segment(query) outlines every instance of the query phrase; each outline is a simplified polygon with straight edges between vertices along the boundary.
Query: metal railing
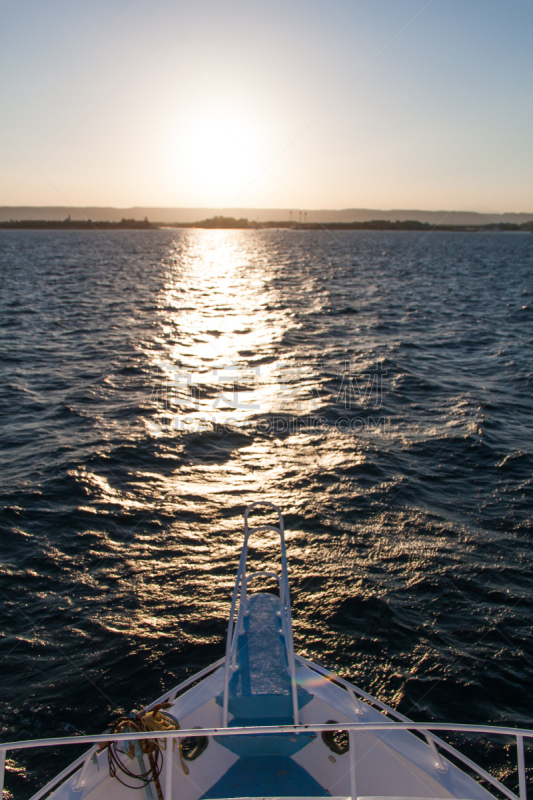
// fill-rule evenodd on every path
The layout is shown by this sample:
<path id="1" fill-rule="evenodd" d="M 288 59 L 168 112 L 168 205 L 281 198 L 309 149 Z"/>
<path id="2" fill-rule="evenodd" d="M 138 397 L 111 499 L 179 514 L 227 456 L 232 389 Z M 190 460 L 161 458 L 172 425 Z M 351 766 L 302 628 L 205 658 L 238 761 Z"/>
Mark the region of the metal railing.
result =
<path id="1" fill-rule="evenodd" d="M 295 659 L 293 639 L 285 539 L 283 518 L 280 510 L 275 504 L 265 501 L 259 501 L 247 507 L 244 517 L 244 540 L 231 604 L 226 645 L 222 715 L 222 726 L 226 729 L 228 721 L 228 709 L 230 670 L 235 667 L 236 653 L 239 633 L 243 631 L 244 617 L 246 610 L 247 587 L 249 579 L 262 575 L 275 578 L 278 582 L 280 593 L 282 628 L 285 640 L 291 684 L 291 689 L 294 724 L 298 724 L 298 709 L 297 688 L 295 676 Z M 260 532 L 271 531 L 279 534 L 281 550 L 281 576 L 270 572 L 246 573 L 246 567 L 249 536 Z M 263 525 L 253 528 L 249 527 L 248 518 L 251 511 L 259 506 L 272 508 L 278 515 L 279 525 Z M 235 613 L 239 598 L 239 610 L 235 624 Z"/>
<path id="2" fill-rule="evenodd" d="M 91 759 L 100 748 L 96 745 L 87 752 L 83 754 L 57 775 L 31 798 L 31 800 L 39 800 L 58 785 L 83 763 L 83 770 L 76 784 L 79 789 L 83 788 L 82 782 Z M 157 704 L 163 702 L 173 702 L 179 693 L 189 688 L 195 683 L 212 673 L 224 663 L 223 657 L 206 668 L 193 675 L 161 696 L 145 708 L 148 712 Z M 2 795 L 4 782 L 6 749 L 17 749 L 0 744 L 0 800 L 2 800 Z M 71 744 L 87 743 L 79 741 L 79 737 L 74 737 L 73 741 L 60 740 L 64 743 Z"/>
<path id="3" fill-rule="evenodd" d="M 471 765 L 482 778 L 489 779 L 492 785 L 512 800 L 527 800 L 523 738 L 533 738 L 533 730 L 507 727 L 471 725 L 458 725 L 451 723 L 388 722 L 346 722 L 330 724 L 279 725 L 226 728 L 194 728 L 175 731 L 126 732 L 51 738 L 36 740 L 11 742 L 0 745 L 0 763 L 2 767 L 0 782 L 0 798 L 2 794 L 6 753 L 13 750 L 86 744 L 91 744 L 95 746 L 74 762 L 51 782 L 33 796 L 32 800 L 38 800 L 55 787 L 76 769 L 82 768 L 76 786 L 83 789 L 83 776 L 90 760 L 99 747 L 110 742 L 132 741 L 152 739 L 163 740 L 198 736 L 207 737 L 278 734 L 283 733 L 295 734 L 309 732 L 347 731 L 350 737 L 351 749 L 350 765 L 351 795 L 353 800 L 357 797 L 353 738 L 356 732 L 370 733 L 374 732 L 401 731 L 420 732 L 432 736 L 432 731 L 443 731 L 455 733 L 470 733 L 511 737 L 516 739 L 518 751 L 517 761 L 519 792 L 519 797 L 493 777 L 464 757 L 465 763 Z M 172 769 L 165 769 L 165 787 L 170 798 L 172 790 Z M 438 738 L 433 737 L 438 744 L 457 755 L 457 751 Z M 166 752 L 171 753 L 170 746 Z"/>
<path id="4" fill-rule="evenodd" d="M 444 750 L 470 769 L 510 800 L 527 800 L 524 738 L 533 738 L 533 730 L 493 726 L 457 725 L 450 723 L 420 723 L 414 722 L 357 687 L 326 669 L 294 653 L 283 516 L 274 503 L 260 501 L 248 507 L 245 513 L 244 540 L 230 611 L 225 657 L 187 679 L 147 706 L 147 710 L 164 701 L 173 702 L 179 694 L 220 667 L 224 666 L 224 683 L 221 727 L 201 729 L 201 737 L 335 731 L 347 731 L 350 743 L 349 754 L 351 798 L 357 800 L 354 736 L 356 732 L 405 731 L 418 732 L 424 736 L 435 759 L 435 767 L 443 773 L 450 767 L 438 750 Z M 277 725 L 228 728 L 229 673 L 235 666 L 238 637 L 244 630 L 244 619 L 247 608 L 247 591 L 249 581 L 257 577 L 270 577 L 277 580 L 280 594 L 282 630 L 285 640 L 291 684 L 294 725 Z M 392 717 L 395 721 L 374 722 L 366 721 L 299 725 L 296 673 L 296 659 L 300 663 L 346 690 L 356 716 L 360 721 L 368 714 L 361 700 Z M 75 771 L 80 771 L 73 789 L 82 791 L 91 760 L 102 746 L 110 742 L 156 739 L 161 740 L 199 736 L 199 728 L 166 731 L 87 735 L 43 739 L 0 744 L 0 800 L 3 794 L 6 755 L 9 751 L 45 747 L 91 744 L 92 748 L 78 758 L 34 795 L 31 800 L 40 800 L 57 787 Z M 517 745 L 518 796 L 469 758 L 435 735 L 435 731 L 496 735 L 514 737 Z M 281 575 L 266 571 L 247 574 L 246 569 L 249 536 L 271 530 L 280 535 L 281 555 Z M 248 518 L 251 511 L 259 506 L 272 508 L 278 515 L 279 525 L 260 525 L 254 528 L 249 527 Z M 165 797 L 171 797 L 173 773 L 170 760 L 165 770 Z M 379 743 L 387 746 L 384 736 Z M 236 621 L 235 616 L 238 600 L 239 607 Z"/>
<path id="5" fill-rule="evenodd" d="M 356 695 L 371 705 L 376 707 L 381 711 L 395 718 L 398 722 L 410 725 L 415 724 L 404 715 L 323 667 L 312 662 L 299 655 L 295 655 L 296 660 L 347 690 L 354 703 L 355 711 L 358 716 L 365 716 Z M 424 733 L 427 743 L 436 757 L 435 766 L 440 771 L 445 772 L 448 768 L 437 748 L 441 747 L 475 772 L 482 778 L 501 791 L 512 800 L 517 800 L 517 796 L 489 773 L 451 745 L 430 733 L 429 726 Z M 531 735 L 517 733 L 517 754 L 520 800 L 527 800 L 523 735 Z M 503 733 L 503 728 L 494 725 L 491 729 L 495 732 Z M 463 730 L 466 726 L 456 726 L 453 730 Z M 438 730 L 452 730 L 441 726 Z M 487 726 L 482 726 L 484 731 L 488 730 Z M 416 728 L 407 728 L 411 731 Z"/>

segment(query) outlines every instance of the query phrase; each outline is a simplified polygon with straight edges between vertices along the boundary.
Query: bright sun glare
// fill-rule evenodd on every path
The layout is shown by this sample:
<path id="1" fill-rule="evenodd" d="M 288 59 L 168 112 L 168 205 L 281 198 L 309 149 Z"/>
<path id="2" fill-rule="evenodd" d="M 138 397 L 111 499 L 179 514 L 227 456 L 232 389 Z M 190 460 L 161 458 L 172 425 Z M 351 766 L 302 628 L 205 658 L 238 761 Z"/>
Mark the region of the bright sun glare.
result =
<path id="1" fill-rule="evenodd" d="M 225 192 L 240 192 L 262 171 L 261 161 L 258 154 L 259 142 L 249 123 L 236 117 L 226 118 L 217 115 L 216 119 L 211 117 L 205 117 L 192 124 L 183 143 L 182 154 L 189 178 L 196 183 L 200 183 L 206 189 Z"/>

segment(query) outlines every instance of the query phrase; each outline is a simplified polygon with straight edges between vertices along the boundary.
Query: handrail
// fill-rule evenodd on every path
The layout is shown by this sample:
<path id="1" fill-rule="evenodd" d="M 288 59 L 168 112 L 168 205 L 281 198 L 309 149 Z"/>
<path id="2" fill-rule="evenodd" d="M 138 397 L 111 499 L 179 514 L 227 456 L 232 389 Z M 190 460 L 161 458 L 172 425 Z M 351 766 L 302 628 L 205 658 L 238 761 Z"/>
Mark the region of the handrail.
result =
<path id="1" fill-rule="evenodd" d="M 202 737 L 237 736 L 263 734 L 288 733 L 323 732 L 343 730 L 359 732 L 398 730 L 413 730 L 422 732 L 434 730 L 452 732 L 490 734 L 507 736 L 533 738 L 533 729 L 527 729 L 499 726 L 428 722 L 345 722 L 332 724 L 320 723 L 308 723 L 297 725 L 262 725 L 233 727 L 187 728 L 158 731 L 148 731 L 119 733 L 87 734 L 68 737 L 59 737 L 8 742 L 0 744 L 0 750 L 22 750 L 38 747 L 104 743 L 115 741 L 129 741 L 149 739 L 159 739 L 197 737 L 201 734 Z"/>
<path id="2" fill-rule="evenodd" d="M 414 722 L 384 703 L 326 669 L 294 653 L 283 515 L 277 506 L 267 501 L 258 501 L 247 508 L 244 515 L 244 540 L 231 604 L 225 657 L 190 677 L 147 706 L 147 711 L 163 700 L 175 701 L 177 693 L 224 665 L 224 683 L 222 713 L 222 727 L 200 729 L 204 737 L 309 732 L 348 731 L 350 743 L 350 767 L 352 800 L 356 798 L 354 737 L 356 732 L 409 731 L 423 734 L 435 758 L 435 767 L 444 772 L 451 764 L 442 759 L 437 747 L 452 755 L 503 794 L 510 800 L 527 800 L 524 738 L 533 739 L 533 730 L 497 726 Z M 253 577 L 274 577 L 279 583 L 282 628 L 285 639 L 291 683 L 294 725 L 264 725 L 228 727 L 229 676 L 232 657 L 235 661 L 237 641 L 246 611 L 248 583 Z M 347 690 L 357 717 L 365 716 L 366 712 L 359 702 L 360 697 L 393 717 L 398 721 L 373 722 L 367 721 L 299 725 L 299 721 L 295 659 Z M 171 740 L 176 738 L 176 730 L 164 731 L 109 733 L 22 741 L 0 744 L 0 800 L 3 794 L 6 755 L 8 751 L 47 747 L 89 744 L 94 745 L 35 794 L 31 800 L 39 800 L 78 770 L 75 788 L 82 788 L 89 761 L 102 746 L 111 742 L 145 740 L 150 739 Z M 517 745 L 518 796 L 473 761 L 433 733 L 435 731 L 496 735 L 514 737 Z M 281 550 L 281 576 L 267 571 L 247 574 L 246 570 L 249 536 L 271 530 L 279 535 Z M 278 514 L 279 526 L 268 524 L 250 527 L 248 517 L 257 506 L 270 507 Z M 179 738 L 199 736 L 199 728 L 179 730 Z M 386 737 L 382 737 L 379 741 L 387 747 Z M 166 781 L 172 781 L 170 772 Z M 239 607 L 236 621 L 237 600 Z"/>
<path id="3" fill-rule="evenodd" d="M 520 734 L 516 736 L 517 746 L 517 762 L 519 777 L 519 792 L 520 800 L 527 800 L 526 777 L 524 751 L 524 736 Z"/>
<path id="4" fill-rule="evenodd" d="M 382 710 L 391 714 L 401 721 L 409 721 L 409 718 L 405 716 L 358 688 L 326 669 L 309 661 L 301 656 L 295 655 L 298 660 L 321 674 L 327 675 L 330 680 L 339 683 L 342 687 L 347 689 L 354 703 L 357 716 L 363 716 L 363 712 L 355 695 L 358 693 L 368 701 L 376 705 Z M 435 757 L 437 769 L 442 772 L 446 772 L 447 768 L 436 748 L 434 737 L 430 735 L 425 737 L 428 745 L 432 751 Z"/>
<path id="5" fill-rule="evenodd" d="M 249 581 L 253 578 L 258 577 L 271 577 L 276 579 L 281 589 L 281 580 L 280 576 L 276 573 L 269 571 L 257 571 L 259 572 L 250 573 L 245 576 L 245 585 L 247 585 Z"/>
<path id="6" fill-rule="evenodd" d="M 221 658 L 206 668 L 194 674 L 176 686 L 166 692 L 147 706 L 146 707 L 147 712 L 159 703 L 166 701 L 173 702 L 178 694 L 193 683 L 205 677 L 209 674 L 214 671 L 224 663 L 224 658 Z M 58 784 L 71 773 L 80 766 L 86 764 L 89 759 L 98 751 L 98 747 L 95 746 L 83 754 L 53 778 L 40 790 L 36 794 L 32 796 L 31 800 L 41 800 L 54 786 Z M 2 799 L 4 769 L 5 763 L 5 755 L 6 751 L 5 746 L 0 744 L 0 800 Z M 76 738 L 75 743 L 79 743 L 79 738 Z"/>
<path id="7" fill-rule="evenodd" d="M 490 774 L 454 747 L 438 737 L 427 731 L 424 736 L 433 753 L 437 755 L 437 769 L 443 771 L 438 761 L 442 763 L 440 755 L 436 749 L 437 745 L 455 757 L 509 797 L 516 799 L 516 795 L 508 790 Z M 328 677 L 328 679 L 342 686 L 351 693 L 356 693 L 368 702 L 396 718 L 401 722 L 410 723 L 409 718 L 369 694 L 328 670 L 306 659 L 300 655 L 296 655 L 296 659 L 315 671 Z M 527 800 L 525 784 L 525 767 L 523 761 L 523 740 L 521 753 L 519 739 L 517 735 L 519 777 L 523 775 L 523 781 L 520 785 L 520 800 Z M 501 728 L 496 727 L 497 732 L 501 732 Z"/>
<path id="8" fill-rule="evenodd" d="M 332 724 L 315 723 L 300 725 L 243 726 L 228 728 L 201 728 L 201 735 L 207 737 L 234 736 L 283 733 L 322 732 L 344 730 L 349 732 L 410 731 L 427 732 L 440 731 L 502 735 L 514 737 L 518 740 L 525 738 L 533 738 L 533 730 L 499 726 L 459 724 L 450 723 L 391 722 L 344 722 Z M 10 750 L 22 750 L 41 747 L 62 746 L 85 744 L 106 744 L 110 742 L 176 738 L 176 730 L 158 731 L 110 733 L 9 742 L 0 744 L 0 757 Z M 520 787 L 524 789 L 524 794 L 520 793 L 520 798 L 491 776 L 491 783 L 512 800 L 525 800 L 525 768 L 519 751 L 518 762 Z M 179 737 L 199 736 L 199 728 L 179 730 Z M 482 769 L 474 765 L 480 776 L 485 777 Z M 88 754 L 84 754 L 76 763 L 81 764 Z M 36 800 L 40 793 L 31 800 Z"/>
<path id="9" fill-rule="evenodd" d="M 228 720 L 229 684 L 229 674 L 231 667 L 232 658 L 237 645 L 237 639 L 245 610 L 247 581 L 246 566 L 248 550 L 248 542 L 251 534 L 266 531 L 272 531 L 278 533 L 280 537 L 281 557 L 281 577 L 277 576 L 280 588 L 280 600 L 282 608 L 282 623 L 287 653 L 291 683 L 291 690 L 294 722 L 298 725 L 298 704 L 295 668 L 295 658 L 292 631 L 290 600 L 283 517 L 279 508 L 273 503 L 266 501 L 259 501 L 247 507 L 244 516 L 244 540 L 231 604 L 228 627 L 224 673 L 224 685 L 222 709 L 222 725 L 226 729 Z M 252 511 L 259 506 L 272 508 L 278 515 L 279 521 L 279 526 L 267 524 L 249 527 L 249 516 Z M 235 623 L 235 613 L 239 597 L 239 608 L 237 623 Z"/>
<path id="10" fill-rule="evenodd" d="M 236 663 L 238 636 L 244 633 L 244 620 L 247 610 L 247 602 L 248 598 L 247 591 L 249 581 L 253 578 L 258 577 L 272 577 L 276 579 L 278 583 L 281 599 L 282 593 L 282 581 L 279 575 L 275 573 L 267 571 L 262 571 L 245 575 L 242 584 L 239 608 L 235 625 L 235 633 L 233 637 L 230 654 L 231 660 L 231 668 L 234 672 L 236 668 Z"/>
<path id="11" fill-rule="evenodd" d="M 241 600 L 238 617 L 238 620 L 241 619 L 241 626 L 236 625 L 238 634 L 242 634 L 244 632 L 243 621 L 247 611 L 248 597 L 248 585 L 251 579 L 259 577 L 269 577 L 273 578 L 277 581 L 281 600 L 282 594 L 282 578 L 277 574 L 270 571 L 260 571 L 245 575 L 243 581 L 243 594 Z"/>

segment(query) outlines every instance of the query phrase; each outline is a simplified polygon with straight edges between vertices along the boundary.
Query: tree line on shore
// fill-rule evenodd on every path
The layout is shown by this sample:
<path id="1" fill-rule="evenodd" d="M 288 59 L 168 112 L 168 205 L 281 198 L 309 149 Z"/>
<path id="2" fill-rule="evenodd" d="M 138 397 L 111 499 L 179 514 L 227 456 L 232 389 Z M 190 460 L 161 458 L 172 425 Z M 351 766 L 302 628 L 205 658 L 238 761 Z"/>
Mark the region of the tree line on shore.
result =
<path id="1" fill-rule="evenodd" d="M 15 229 L 80 229 L 84 230 L 99 229 L 151 229 L 159 227 L 146 220 L 123 219 L 119 222 L 105 221 L 79 220 L 73 220 L 69 217 L 64 220 L 12 220 L 0 222 L 0 228 Z"/>
<path id="2" fill-rule="evenodd" d="M 12 220 L 0 222 L 0 229 L 56 229 L 71 230 L 116 229 L 143 230 L 161 228 L 244 229 L 258 229 L 281 228 L 299 230 L 393 230 L 479 232 L 484 231 L 528 231 L 533 233 L 533 219 L 522 224 L 510 223 L 494 223 L 483 225 L 468 225 L 446 224 L 435 225 L 414 220 L 399 221 L 383 220 L 374 220 L 363 222 L 330 222 L 326 223 L 282 221 L 259 222 L 251 221 L 245 218 L 236 219 L 232 217 L 218 216 L 193 223 L 151 223 L 146 217 L 142 220 L 126 219 L 115 221 L 72 220 L 70 216 L 64 220 Z"/>
<path id="3" fill-rule="evenodd" d="M 533 231 L 533 219 L 523 224 L 507 223 L 494 223 L 483 225 L 434 224 L 415 220 L 396 221 L 386 220 L 374 220 L 362 222 L 305 222 L 305 223 L 289 221 L 254 222 L 242 218 L 238 220 L 230 217 L 217 216 L 213 218 L 194 223 L 168 225 L 165 227 L 189 227 L 222 229 L 231 228 L 288 228 L 298 230 L 413 230 L 428 231 L 432 230 L 451 231 Z"/>

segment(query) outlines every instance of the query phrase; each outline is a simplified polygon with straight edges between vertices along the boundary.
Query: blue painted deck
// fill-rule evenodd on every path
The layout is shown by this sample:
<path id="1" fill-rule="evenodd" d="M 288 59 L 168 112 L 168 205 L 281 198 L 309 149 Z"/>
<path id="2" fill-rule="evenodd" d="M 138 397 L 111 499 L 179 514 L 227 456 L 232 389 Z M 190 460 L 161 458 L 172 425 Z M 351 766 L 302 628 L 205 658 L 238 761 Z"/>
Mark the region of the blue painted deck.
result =
<path id="1" fill-rule="evenodd" d="M 248 598 L 248 613 L 244 620 L 244 632 L 237 639 L 237 669 L 229 681 L 228 711 L 235 717 L 228 723 L 230 727 L 251 725 L 294 724 L 292 696 L 286 645 L 281 623 L 281 603 L 279 598 L 271 594 L 257 593 Z M 214 798 L 293 796 L 328 796 L 327 792 L 302 768 L 290 758 L 317 736 L 313 733 L 295 734 L 288 733 L 231 737 L 216 737 L 217 741 L 240 757 L 224 776 L 205 793 L 202 800 Z M 312 699 L 311 695 L 299 686 L 298 691 L 298 707 L 302 707 Z M 216 701 L 222 706 L 223 698 L 220 694 Z"/>
<path id="2" fill-rule="evenodd" d="M 228 710 L 234 717 L 234 724 L 244 725 L 246 720 L 253 725 L 258 718 L 275 720 L 277 724 L 292 724 L 293 718 L 291 684 L 288 668 L 287 650 L 281 624 L 281 603 L 278 597 L 271 594 L 258 593 L 248 597 L 248 613 L 244 620 L 244 633 L 239 636 L 237 642 L 237 670 L 230 679 L 229 688 Z M 298 691 L 298 704 L 300 708 L 311 700 L 311 695 L 299 686 Z M 222 696 L 218 696 L 217 702 L 222 705 Z"/>
<path id="3" fill-rule="evenodd" d="M 289 757 L 257 757 L 255 758 L 241 758 L 229 769 L 227 773 L 204 794 L 202 800 L 211 800 L 215 798 L 256 797 L 322 797 L 330 795 L 307 772 Z"/>

